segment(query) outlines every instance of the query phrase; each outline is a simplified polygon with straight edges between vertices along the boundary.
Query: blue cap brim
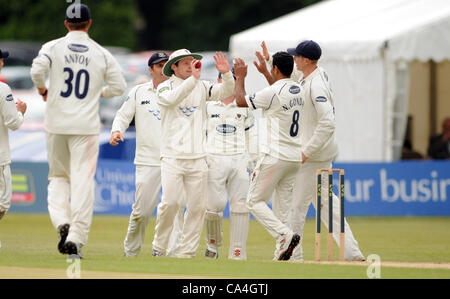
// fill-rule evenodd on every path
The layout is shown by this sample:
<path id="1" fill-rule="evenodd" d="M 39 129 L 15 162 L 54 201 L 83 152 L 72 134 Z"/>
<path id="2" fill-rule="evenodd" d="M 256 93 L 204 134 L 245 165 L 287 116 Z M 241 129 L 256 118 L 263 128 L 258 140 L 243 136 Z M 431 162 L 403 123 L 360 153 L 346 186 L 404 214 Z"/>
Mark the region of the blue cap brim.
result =
<path id="1" fill-rule="evenodd" d="M 288 48 L 287 51 L 287 53 L 294 56 L 298 56 L 298 54 L 296 52 L 296 48 Z"/>
<path id="2" fill-rule="evenodd" d="M 168 57 L 162 57 L 164 58 L 160 58 L 150 63 L 149 61 L 148 66 L 151 66 L 160 62 L 164 61 L 168 61 Z"/>

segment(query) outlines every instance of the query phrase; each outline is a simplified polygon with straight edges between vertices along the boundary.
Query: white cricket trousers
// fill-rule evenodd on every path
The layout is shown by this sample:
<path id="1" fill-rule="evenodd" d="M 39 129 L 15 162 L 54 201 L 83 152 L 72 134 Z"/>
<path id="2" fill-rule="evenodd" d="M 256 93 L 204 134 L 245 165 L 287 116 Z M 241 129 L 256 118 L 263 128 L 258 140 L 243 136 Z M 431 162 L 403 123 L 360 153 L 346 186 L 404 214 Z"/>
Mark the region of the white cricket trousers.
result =
<path id="1" fill-rule="evenodd" d="M 278 218 L 272 210 L 267 205 L 274 191 L 278 196 L 273 197 L 273 205 L 284 207 L 291 205 L 293 184 L 301 162 L 295 162 L 280 160 L 264 154 L 258 161 L 253 174 L 250 185 L 247 200 L 247 205 L 251 212 L 255 217 L 277 241 L 285 235 L 294 233 L 287 225 L 287 220 Z"/>
<path id="2" fill-rule="evenodd" d="M 94 199 L 95 175 L 97 164 L 99 149 L 98 135 L 63 135 L 47 133 L 47 147 L 49 168 L 48 203 L 48 209 L 52 223 L 55 228 L 62 224 L 69 223 L 70 227 L 67 241 L 71 241 L 82 246 L 86 244 L 92 220 Z"/>
<path id="3" fill-rule="evenodd" d="M 230 211 L 236 210 L 237 213 L 248 212 L 245 207 L 245 203 L 249 186 L 249 176 L 247 171 L 248 159 L 245 155 L 222 156 L 218 155 L 209 155 L 207 158 L 209 170 L 208 173 L 208 199 L 207 210 L 214 212 L 219 213 L 224 211 L 229 197 L 230 201 Z M 242 211 L 241 206 L 243 206 L 246 211 Z"/>
<path id="4" fill-rule="evenodd" d="M 332 169 L 332 161 L 318 162 L 306 162 L 302 164 L 296 178 L 293 191 L 292 208 L 290 211 L 290 228 L 302 235 L 303 235 L 305 221 L 307 212 L 311 203 L 316 209 L 316 185 L 317 181 L 316 172 L 317 169 Z M 345 219 L 345 260 L 351 260 L 362 257 L 358 244 L 353 235 L 349 225 Z M 333 193 L 333 236 L 339 247 L 340 223 L 339 198 Z M 328 196 L 322 196 L 321 220 L 328 229 Z M 294 250 L 291 260 L 302 260 L 302 237 L 300 243 Z M 322 173 L 322 194 L 328 194 L 328 175 Z"/>
<path id="5" fill-rule="evenodd" d="M 124 250 L 126 256 L 137 256 L 140 251 L 145 238 L 146 227 L 147 227 L 152 214 L 158 203 L 159 194 L 161 187 L 161 170 L 160 166 L 136 165 L 135 184 L 136 188 L 135 197 L 135 202 L 132 208 L 132 212 L 130 216 L 128 229 L 126 237 L 124 241 Z"/>
<path id="6" fill-rule="evenodd" d="M 207 176 L 208 170 L 206 158 L 190 159 L 161 158 L 161 169 L 162 199 L 157 211 L 157 219 L 153 244 L 153 248 L 161 252 L 167 252 L 169 240 L 172 232 L 175 219 L 186 201 L 186 212 L 185 212 L 181 238 L 179 242 L 178 249 L 174 256 L 186 258 L 195 257 L 196 251 L 198 247 L 205 217 L 207 200 Z"/>
<path id="7" fill-rule="evenodd" d="M 11 204 L 12 190 L 12 186 L 11 173 L 10 164 L 5 164 L 7 165 L 1 165 L 0 168 L 0 212 L 3 211 L 6 213 L 9 209 Z"/>
<path id="8" fill-rule="evenodd" d="M 210 154 L 207 158 L 208 164 L 208 197 L 206 221 L 206 238 L 208 248 L 213 251 L 222 245 L 222 234 L 221 223 L 228 199 L 229 197 L 230 223 L 230 241 L 229 258 L 236 258 L 236 254 L 245 259 L 246 257 L 246 247 L 249 225 L 249 211 L 246 206 L 246 202 L 249 186 L 249 175 L 247 171 L 248 162 L 248 158 L 246 154 L 232 155 L 214 155 Z"/>

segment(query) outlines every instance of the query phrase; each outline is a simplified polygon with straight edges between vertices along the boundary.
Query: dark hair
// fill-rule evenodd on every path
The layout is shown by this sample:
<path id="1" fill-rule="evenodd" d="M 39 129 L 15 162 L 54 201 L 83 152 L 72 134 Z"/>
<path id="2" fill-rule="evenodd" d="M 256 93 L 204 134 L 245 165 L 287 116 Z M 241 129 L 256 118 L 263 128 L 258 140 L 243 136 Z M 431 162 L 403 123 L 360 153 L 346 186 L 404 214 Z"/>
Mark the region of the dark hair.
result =
<path id="1" fill-rule="evenodd" d="M 276 53 L 273 56 L 273 66 L 278 68 L 283 75 L 287 77 L 290 77 L 292 73 L 294 65 L 294 61 L 293 56 L 289 54 L 286 52 L 281 51 Z"/>
<path id="2" fill-rule="evenodd" d="M 68 22 L 68 27 L 72 30 L 82 30 L 86 28 L 88 25 L 89 21 L 90 20 L 78 23 L 74 23 Z"/>

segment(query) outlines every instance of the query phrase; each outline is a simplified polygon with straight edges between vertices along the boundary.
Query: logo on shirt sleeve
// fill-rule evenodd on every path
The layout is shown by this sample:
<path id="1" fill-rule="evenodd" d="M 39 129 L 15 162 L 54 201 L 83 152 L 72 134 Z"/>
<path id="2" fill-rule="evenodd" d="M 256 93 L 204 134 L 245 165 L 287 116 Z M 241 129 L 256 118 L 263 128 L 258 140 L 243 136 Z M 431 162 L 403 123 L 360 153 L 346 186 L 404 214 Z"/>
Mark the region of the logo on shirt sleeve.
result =
<path id="1" fill-rule="evenodd" d="M 10 95 L 6 96 L 6 101 L 13 101 L 13 95 L 12 94 L 8 94 Z"/>
<path id="2" fill-rule="evenodd" d="M 169 91 L 169 87 L 164 87 L 158 90 L 158 95 L 159 95 L 165 91 Z"/>
<path id="3" fill-rule="evenodd" d="M 320 96 L 316 97 L 316 102 L 327 102 L 327 98 L 323 96 Z"/>

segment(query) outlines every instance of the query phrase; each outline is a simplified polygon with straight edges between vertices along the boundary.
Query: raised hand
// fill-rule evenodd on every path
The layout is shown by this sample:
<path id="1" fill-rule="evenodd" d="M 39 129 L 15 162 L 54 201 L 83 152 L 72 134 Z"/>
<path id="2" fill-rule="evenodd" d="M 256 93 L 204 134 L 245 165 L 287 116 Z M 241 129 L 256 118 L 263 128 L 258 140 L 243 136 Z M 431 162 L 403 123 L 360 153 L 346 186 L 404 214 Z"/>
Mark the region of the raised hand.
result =
<path id="1" fill-rule="evenodd" d="M 201 62 L 198 60 L 193 59 L 191 63 L 192 75 L 197 79 L 199 79 L 201 75 Z M 200 63 L 200 67 L 198 68 L 197 69 L 196 65 L 199 61 Z"/>
<path id="2" fill-rule="evenodd" d="M 245 78 L 247 74 L 247 71 L 248 67 L 245 63 L 241 58 L 235 58 L 234 61 L 234 70 L 236 78 Z"/>
<path id="3" fill-rule="evenodd" d="M 268 51 L 267 47 L 264 40 L 263 42 L 262 40 L 261 46 L 263 54 L 262 52 L 262 54 L 265 60 L 268 61 L 269 61 L 270 57 L 270 55 Z"/>
<path id="4" fill-rule="evenodd" d="M 266 60 L 264 60 L 264 55 L 257 51 L 256 50 L 255 54 L 257 58 L 259 63 L 258 63 L 255 61 L 253 62 L 258 71 L 265 76 L 266 79 L 270 86 L 271 85 L 275 82 L 275 81 L 271 74 L 271 73 L 268 69 L 266 64 Z M 267 53 L 268 56 L 267 48 L 265 48 L 265 46 L 264 42 L 263 42 L 265 50 Z"/>
<path id="5" fill-rule="evenodd" d="M 227 73 L 229 70 L 230 72 L 230 66 L 227 59 L 225 54 L 221 52 L 216 52 L 216 54 L 214 57 L 214 59 L 216 63 L 216 69 L 222 74 Z"/>
<path id="6" fill-rule="evenodd" d="M 235 58 L 234 61 L 234 70 L 236 78 L 235 90 L 235 94 L 236 104 L 240 107 L 248 107 L 245 97 L 246 96 L 245 87 L 245 78 L 247 74 L 247 70 L 248 66 L 245 63 L 241 58 Z"/>
<path id="7" fill-rule="evenodd" d="M 268 72 L 267 66 L 262 54 L 258 51 L 256 51 L 255 54 L 258 60 L 258 62 L 255 61 L 253 62 L 255 66 L 260 73 L 264 74 L 267 72 Z"/>

